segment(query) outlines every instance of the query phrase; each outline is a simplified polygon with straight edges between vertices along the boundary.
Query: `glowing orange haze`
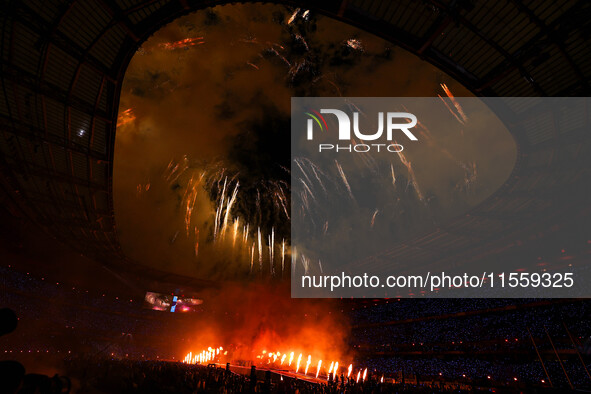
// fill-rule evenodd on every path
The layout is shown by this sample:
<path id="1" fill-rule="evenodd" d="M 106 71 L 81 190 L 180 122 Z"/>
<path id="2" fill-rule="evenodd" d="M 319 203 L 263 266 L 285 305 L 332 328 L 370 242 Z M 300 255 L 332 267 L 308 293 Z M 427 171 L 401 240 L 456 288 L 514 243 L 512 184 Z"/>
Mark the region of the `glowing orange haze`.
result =
<path id="1" fill-rule="evenodd" d="M 303 373 L 307 368 L 309 376 L 315 376 L 319 372 L 320 376 L 327 376 L 329 366 L 340 365 L 338 372 L 346 375 L 353 356 L 346 344 L 346 339 L 349 332 L 349 323 L 342 315 L 340 305 L 333 300 L 311 299 L 290 299 L 288 284 L 253 283 L 249 285 L 234 283 L 203 297 L 205 306 L 209 301 L 217 308 L 211 315 L 203 316 L 189 347 L 184 351 L 184 361 L 192 363 L 225 362 L 248 364 L 286 369 L 296 371 L 298 358 L 300 361 L 299 372 Z M 319 360 L 324 360 L 321 364 L 321 370 L 317 371 Z"/>

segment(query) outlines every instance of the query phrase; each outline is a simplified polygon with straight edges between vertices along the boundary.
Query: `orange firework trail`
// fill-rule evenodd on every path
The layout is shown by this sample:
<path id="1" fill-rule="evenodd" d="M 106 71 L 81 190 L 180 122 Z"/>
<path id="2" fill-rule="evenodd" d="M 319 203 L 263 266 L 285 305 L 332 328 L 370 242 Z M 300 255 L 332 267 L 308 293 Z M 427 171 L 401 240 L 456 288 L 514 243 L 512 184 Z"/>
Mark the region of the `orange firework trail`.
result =
<path id="1" fill-rule="evenodd" d="M 292 23 L 295 19 L 300 11 L 300 8 L 297 8 L 293 13 L 287 22 L 288 25 Z"/>
<path id="2" fill-rule="evenodd" d="M 259 262 L 259 268 L 262 273 L 263 268 L 262 266 L 263 262 L 262 253 L 262 244 L 260 227 L 259 226 L 257 231 L 258 239 L 258 244 Z"/>
<path id="3" fill-rule="evenodd" d="M 316 164 L 315 164 L 310 160 L 306 158 L 305 160 L 308 162 L 313 173 L 319 184 L 325 193 L 327 193 L 327 191 L 319 175 L 319 173 L 324 176 L 326 176 L 325 175 Z"/>
<path id="4" fill-rule="evenodd" d="M 308 273 L 310 261 L 309 258 L 308 258 L 303 254 L 302 253 L 301 258 L 302 264 L 304 268 L 306 276 Z"/>
<path id="5" fill-rule="evenodd" d="M 173 159 L 170 161 L 163 175 L 165 180 L 171 185 L 189 168 L 188 158 L 185 155 L 181 163 L 175 163 L 175 160 Z"/>
<path id="6" fill-rule="evenodd" d="M 425 199 L 424 198 L 419 187 L 413 169 L 412 171 L 412 167 L 409 166 L 409 174 L 411 182 L 416 192 L 419 199 L 419 200 L 423 201 Z"/>
<path id="7" fill-rule="evenodd" d="M 271 273 L 271 275 L 274 275 L 273 258 L 273 244 L 271 240 L 271 236 L 269 235 L 270 236 L 266 239 L 269 243 L 269 270 Z"/>
<path id="8" fill-rule="evenodd" d="M 151 185 L 149 182 L 144 185 L 142 183 L 138 184 L 136 188 L 138 196 L 138 198 L 141 194 L 150 190 Z"/>
<path id="9" fill-rule="evenodd" d="M 195 226 L 195 244 L 194 249 L 195 253 L 195 257 L 198 257 L 199 247 L 199 228 L 198 230 Z"/>
<path id="10" fill-rule="evenodd" d="M 296 164 L 299 168 L 300 170 L 303 174 L 308 182 L 309 183 L 311 184 L 312 183 L 310 178 L 308 176 L 302 165 L 303 163 L 299 162 L 302 160 L 300 159 L 296 159 L 294 160 Z"/>
<path id="11" fill-rule="evenodd" d="M 193 210 L 195 205 L 196 199 L 201 182 L 206 172 L 202 172 L 198 180 L 196 182 L 193 175 L 190 181 L 185 192 L 183 199 L 185 202 L 185 224 L 187 235 L 189 235 L 189 228 L 191 220 Z"/>
<path id="12" fill-rule="evenodd" d="M 184 48 L 188 48 L 194 46 L 204 44 L 204 37 L 196 37 L 192 38 L 187 38 L 180 40 L 172 42 L 168 42 L 159 44 L 159 47 L 166 50 L 172 50 Z"/>
<path id="13" fill-rule="evenodd" d="M 374 169 L 374 170 L 378 168 L 378 164 L 375 159 L 371 156 L 362 154 L 363 155 L 355 155 L 355 158 L 361 160 L 364 166 L 368 168 Z M 350 138 L 353 146 L 358 146 L 357 142 L 354 138 Z M 366 143 L 362 140 L 360 140 L 360 143 L 362 144 Z"/>
<path id="14" fill-rule="evenodd" d="M 270 250 L 270 254 L 271 266 L 273 272 L 274 270 L 274 264 L 273 266 L 274 260 L 274 250 L 275 238 L 274 229 L 272 226 L 271 233 L 269 246 Z"/>
<path id="15" fill-rule="evenodd" d="M 309 187 L 301 177 L 300 180 L 302 183 L 304 187 L 306 193 L 312 197 L 314 200 L 315 198 L 310 188 Z M 303 194 L 302 197 L 306 198 L 306 202 L 307 201 L 306 194 Z"/>
<path id="16" fill-rule="evenodd" d="M 119 127 L 123 125 L 131 122 L 135 120 L 136 116 L 134 115 L 133 110 L 132 108 L 129 108 L 125 110 L 118 116 L 117 123 L 117 127 Z"/>
<path id="17" fill-rule="evenodd" d="M 239 219 L 235 219 L 234 221 L 233 230 L 233 241 L 232 245 L 234 249 L 236 241 L 238 231 Z"/>
<path id="18" fill-rule="evenodd" d="M 306 41 L 303 36 L 299 35 L 301 34 L 296 34 L 295 37 L 295 39 L 301 42 L 304 46 L 306 51 L 309 51 L 309 47 Z"/>
<path id="19" fill-rule="evenodd" d="M 263 266 L 268 258 L 270 268 L 269 274 L 274 277 L 279 264 L 276 247 L 281 246 L 281 257 L 282 273 L 285 269 L 285 260 L 288 249 L 284 238 L 281 245 L 276 244 L 276 229 L 272 225 L 268 234 L 260 225 L 255 233 L 254 228 L 242 218 L 233 214 L 240 199 L 241 185 L 236 174 L 232 175 L 218 162 L 203 169 L 196 169 L 185 154 L 180 160 L 174 158 L 169 161 L 161 176 L 164 181 L 176 189 L 180 184 L 185 183 L 180 200 L 180 208 L 183 216 L 184 232 L 189 240 L 194 241 L 192 253 L 197 257 L 210 246 L 213 232 L 213 245 L 217 248 L 228 248 L 232 260 L 238 260 L 246 268 L 250 257 L 250 273 L 254 271 L 254 259 L 259 258 L 259 272 L 263 272 Z M 288 215 L 287 207 L 289 202 L 285 196 L 289 183 L 271 181 L 263 185 L 265 192 L 264 196 L 270 197 L 280 216 L 283 216 L 282 210 Z M 213 194 L 213 211 L 208 218 L 198 207 L 201 203 L 203 197 L 208 198 Z M 145 186 L 141 183 L 137 185 L 138 197 L 151 186 L 148 182 Z M 257 208 L 260 213 L 262 196 L 257 188 Z M 206 231 L 205 239 L 200 239 L 199 231 Z M 177 231 L 170 243 L 174 243 L 179 232 Z M 208 208 L 210 204 L 203 204 L 203 209 Z M 258 250 L 258 258 L 254 255 Z"/>
<path id="20" fill-rule="evenodd" d="M 255 244 L 253 243 L 251 250 L 251 256 L 250 269 L 251 274 L 253 270 L 254 259 L 255 245 Z"/>
<path id="21" fill-rule="evenodd" d="M 281 274 L 283 278 L 284 267 L 285 259 L 285 239 L 282 240 L 282 244 L 281 267 Z"/>
<path id="22" fill-rule="evenodd" d="M 311 355 L 309 355 L 307 361 L 305 370 L 304 374 L 307 375 L 308 370 L 311 363 Z"/>
<path id="23" fill-rule="evenodd" d="M 440 85 L 446 94 L 451 100 L 462 120 L 461 124 L 462 123 L 465 123 L 468 119 L 464 112 L 462 107 L 461 106 L 449 89 L 446 84 L 442 83 Z"/>
<path id="24" fill-rule="evenodd" d="M 335 158 L 335 163 L 336 165 L 342 180 L 348 191 L 349 195 L 352 200 L 355 200 L 348 182 L 344 172 L 342 168 L 336 159 Z"/>
<path id="25" fill-rule="evenodd" d="M 409 177 L 409 183 L 413 185 L 413 187 L 415 190 L 419 199 L 419 200 L 423 201 L 423 196 L 421 192 L 412 167 L 411 162 L 407 160 L 405 156 L 402 152 L 398 152 L 399 158 L 402 163 L 407 169 Z"/>
<path id="26" fill-rule="evenodd" d="M 249 224 L 247 223 L 243 228 L 243 241 L 246 245 L 248 241 L 248 238 Z"/>
<path id="27" fill-rule="evenodd" d="M 233 192 L 231 198 L 227 200 L 226 204 L 225 213 L 223 224 L 221 230 L 222 236 L 224 235 L 227 228 L 228 220 L 229 220 L 230 212 L 236 199 L 237 194 L 239 186 L 239 182 L 236 182 L 236 184 Z"/>
<path id="28" fill-rule="evenodd" d="M 275 55 L 285 62 L 287 66 L 291 68 L 292 65 L 291 64 L 288 60 L 275 49 L 274 48 L 270 48 L 270 52 L 274 53 Z"/>
<path id="29" fill-rule="evenodd" d="M 217 238 L 218 233 L 220 230 L 220 225 L 221 217 L 225 199 L 226 188 L 227 184 L 227 177 L 225 177 L 224 181 L 221 195 L 220 202 L 216 211 L 215 219 L 214 224 L 214 232 L 213 236 L 214 238 L 214 242 Z"/>
<path id="30" fill-rule="evenodd" d="M 302 355 L 300 352 L 300 355 L 298 357 L 296 367 L 296 373 L 298 373 L 300 367 L 301 357 L 302 359 Z"/>
<path id="31" fill-rule="evenodd" d="M 348 366 L 348 370 L 347 377 L 349 378 L 351 374 L 353 366 L 352 365 L 351 363 L 349 367 Z"/>
<path id="32" fill-rule="evenodd" d="M 438 96 L 442 101 L 449 111 L 456 119 L 459 123 L 464 124 L 464 121 L 455 113 L 442 96 L 438 94 Z"/>
<path id="33" fill-rule="evenodd" d="M 322 360 L 319 360 L 318 363 L 317 367 L 316 378 L 318 378 L 320 370 L 322 364 Z"/>
<path id="34" fill-rule="evenodd" d="M 282 187 L 279 184 L 278 188 L 278 191 L 274 192 L 274 197 L 275 195 L 276 200 L 278 200 L 288 220 L 291 218 L 287 209 L 287 199 L 284 192 Z"/>
<path id="35" fill-rule="evenodd" d="M 375 219 L 378 213 L 379 213 L 379 209 L 376 209 L 373 214 L 371 221 L 371 228 L 373 228 L 375 223 Z"/>
<path id="36" fill-rule="evenodd" d="M 353 39 L 353 38 L 346 41 L 346 46 L 359 51 L 363 51 L 363 46 L 361 41 L 357 39 Z"/>

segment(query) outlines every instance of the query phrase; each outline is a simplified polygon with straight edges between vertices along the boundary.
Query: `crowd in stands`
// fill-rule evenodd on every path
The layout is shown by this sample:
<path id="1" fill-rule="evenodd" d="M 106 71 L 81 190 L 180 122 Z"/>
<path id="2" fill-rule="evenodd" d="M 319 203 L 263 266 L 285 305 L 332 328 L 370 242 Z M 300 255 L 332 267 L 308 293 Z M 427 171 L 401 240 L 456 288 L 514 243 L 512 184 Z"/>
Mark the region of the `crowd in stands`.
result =
<path id="1" fill-rule="evenodd" d="M 76 359 L 71 362 L 71 376 L 83 377 L 83 385 L 77 393 L 89 393 L 97 391 L 108 393 L 168 393 L 172 394 L 213 393 L 292 393 L 306 394 L 351 393 L 388 393 L 401 391 L 413 393 L 440 391 L 460 392 L 470 387 L 461 383 L 426 382 L 420 383 L 412 382 L 381 382 L 377 377 L 369 376 L 363 381 L 356 381 L 342 376 L 325 383 L 311 382 L 268 373 L 264 379 L 239 374 L 214 366 L 190 365 L 178 362 L 154 361 L 139 361 L 108 359 L 101 360 Z"/>
<path id="2" fill-rule="evenodd" d="M 568 386 L 563 366 L 572 384 L 577 387 L 588 387 L 591 382 L 577 353 L 587 358 L 589 354 L 591 316 L 588 302 L 569 300 L 456 299 L 404 300 L 383 302 L 353 311 L 358 324 L 351 336 L 351 346 L 356 348 L 370 368 L 389 373 L 400 371 L 410 371 L 427 377 L 440 375 L 450 379 L 490 380 L 497 382 L 521 382 L 532 385 L 549 385 L 549 380 L 539 360 L 536 350 L 540 353 L 550 376 L 557 383 Z M 564 358 L 562 366 L 556 361 L 555 350 Z M 362 323 L 366 317 L 374 324 Z"/>

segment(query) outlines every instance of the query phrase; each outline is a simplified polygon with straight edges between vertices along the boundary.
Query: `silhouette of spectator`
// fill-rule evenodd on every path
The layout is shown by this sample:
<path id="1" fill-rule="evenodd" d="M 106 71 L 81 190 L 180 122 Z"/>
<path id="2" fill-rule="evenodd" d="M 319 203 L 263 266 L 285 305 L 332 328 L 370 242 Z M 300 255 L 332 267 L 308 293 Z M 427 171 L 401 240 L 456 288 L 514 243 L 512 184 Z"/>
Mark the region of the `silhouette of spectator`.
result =
<path id="1" fill-rule="evenodd" d="M 21 386 L 23 379 L 25 375 L 25 369 L 21 363 L 14 361 L 0 361 L 0 394 L 13 394 L 17 392 Z"/>

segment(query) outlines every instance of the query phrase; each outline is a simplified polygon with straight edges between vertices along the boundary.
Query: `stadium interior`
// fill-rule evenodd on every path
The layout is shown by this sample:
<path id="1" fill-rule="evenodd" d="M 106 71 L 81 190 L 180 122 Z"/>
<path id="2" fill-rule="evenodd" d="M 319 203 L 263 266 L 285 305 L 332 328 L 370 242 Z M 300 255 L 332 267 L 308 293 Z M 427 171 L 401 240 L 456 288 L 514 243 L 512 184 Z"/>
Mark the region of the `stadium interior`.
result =
<path id="1" fill-rule="evenodd" d="M 560 114 L 548 110 L 545 119 L 531 119 L 531 113 L 544 105 L 543 97 L 589 97 L 591 73 L 591 3 L 581 0 L 419 0 L 352 0 L 252 2 L 173 0 L 6 0 L 1 3 L 0 86 L 0 393 L 153 393 L 240 392 L 314 393 L 487 391 L 498 392 L 554 392 L 591 390 L 591 302 L 581 298 L 412 298 L 298 299 L 290 297 L 291 252 L 290 246 L 289 97 L 301 95 L 351 96 L 503 97 L 512 117 L 495 141 L 458 139 L 458 144 L 479 150 L 474 159 L 449 159 L 450 182 L 399 176 L 400 223 L 417 223 L 411 232 L 375 258 L 375 270 L 397 260 L 416 267 L 431 264 L 468 266 L 476 261 L 504 262 L 534 273 L 572 266 L 587 273 L 591 252 L 591 117 L 587 106 L 563 131 Z M 487 156 L 493 146 L 503 152 L 502 158 Z M 433 213 L 436 203 L 449 208 L 446 214 Z"/>

